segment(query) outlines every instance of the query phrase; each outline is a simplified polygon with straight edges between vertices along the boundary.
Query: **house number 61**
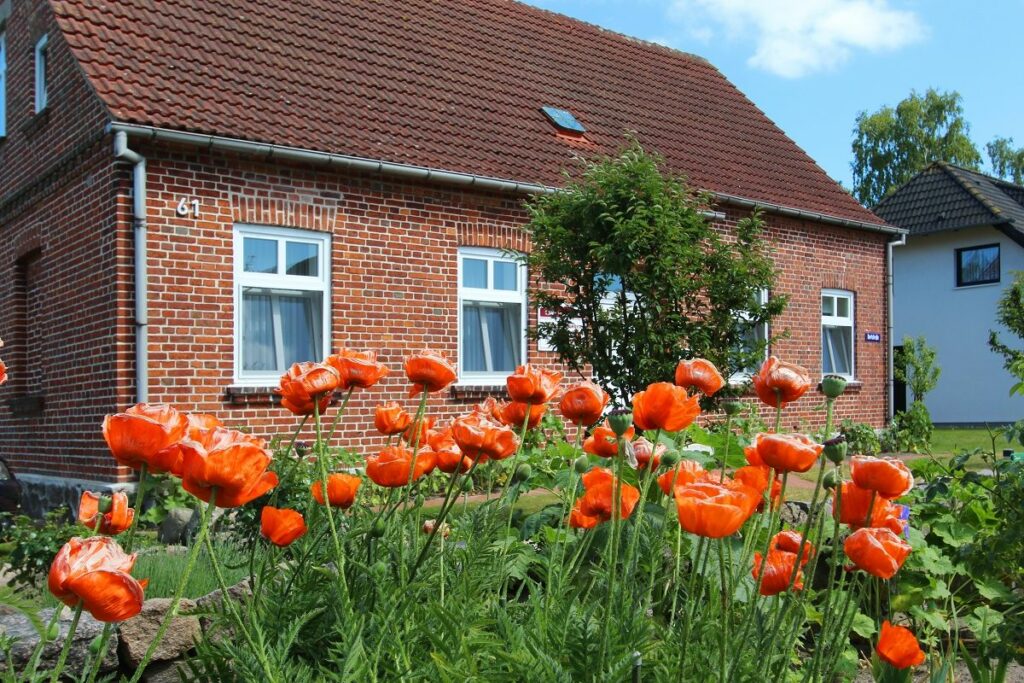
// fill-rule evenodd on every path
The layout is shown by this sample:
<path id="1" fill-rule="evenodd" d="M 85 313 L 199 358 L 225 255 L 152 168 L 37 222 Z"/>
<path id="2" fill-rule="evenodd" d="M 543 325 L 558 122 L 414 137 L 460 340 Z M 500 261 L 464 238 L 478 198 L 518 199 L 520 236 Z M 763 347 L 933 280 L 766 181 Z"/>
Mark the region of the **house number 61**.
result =
<path id="1" fill-rule="evenodd" d="M 185 217 L 190 215 L 195 218 L 199 218 L 200 208 L 200 201 L 197 199 L 190 200 L 186 197 L 182 197 L 179 201 L 176 208 L 176 214 L 180 217 Z"/>

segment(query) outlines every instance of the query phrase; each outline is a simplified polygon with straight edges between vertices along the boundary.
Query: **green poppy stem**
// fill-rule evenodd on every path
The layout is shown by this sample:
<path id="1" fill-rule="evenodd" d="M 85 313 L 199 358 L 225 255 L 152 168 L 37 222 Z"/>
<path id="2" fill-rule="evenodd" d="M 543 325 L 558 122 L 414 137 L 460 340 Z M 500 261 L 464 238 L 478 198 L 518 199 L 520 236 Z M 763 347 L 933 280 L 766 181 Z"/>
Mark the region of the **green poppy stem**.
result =
<path id="1" fill-rule="evenodd" d="M 57 683 L 62 673 L 70 651 L 70 647 L 77 629 L 83 608 L 83 602 L 80 600 L 74 609 L 72 621 L 56 665 L 52 672 L 51 679 L 51 683 Z"/>
<path id="2" fill-rule="evenodd" d="M 321 490 L 323 498 L 323 504 L 329 527 L 335 552 L 336 564 L 339 580 L 339 588 L 343 596 L 347 596 L 347 584 L 344 573 L 344 557 L 336 526 L 328 493 L 328 473 L 326 461 L 327 449 L 326 443 L 322 440 L 322 428 L 318 401 L 314 399 L 314 418 L 316 437 L 316 456 L 320 472 Z"/>

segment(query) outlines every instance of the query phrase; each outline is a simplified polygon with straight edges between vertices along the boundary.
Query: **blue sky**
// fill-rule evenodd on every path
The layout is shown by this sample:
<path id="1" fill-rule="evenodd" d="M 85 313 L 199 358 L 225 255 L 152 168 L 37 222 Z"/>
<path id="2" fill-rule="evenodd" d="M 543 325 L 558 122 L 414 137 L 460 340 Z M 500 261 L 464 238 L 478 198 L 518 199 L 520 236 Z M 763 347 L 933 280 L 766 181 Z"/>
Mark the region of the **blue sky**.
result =
<path id="1" fill-rule="evenodd" d="M 614 30 L 703 56 L 713 63 L 831 175 L 849 188 L 852 131 L 857 113 L 895 104 L 915 89 L 957 90 L 962 96 L 966 119 L 971 123 L 971 136 L 984 155 L 984 144 L 997 135 L 1015 138 L 1015 146 L 1024 146 L 1024 74 L 1019 67 L 1024 59 L 1024 0 L 526 0 L 531 4 L 565 14 Z"/>

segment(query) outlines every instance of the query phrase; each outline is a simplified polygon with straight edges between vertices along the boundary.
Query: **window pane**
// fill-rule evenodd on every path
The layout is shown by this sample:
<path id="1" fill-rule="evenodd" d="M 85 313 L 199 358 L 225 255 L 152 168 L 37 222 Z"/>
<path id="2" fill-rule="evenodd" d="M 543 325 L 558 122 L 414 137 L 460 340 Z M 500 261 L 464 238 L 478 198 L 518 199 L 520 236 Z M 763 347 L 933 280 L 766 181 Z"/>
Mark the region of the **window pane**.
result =
<path id="1" fill-rule="evenodd" d="M 522 333 L 521 320 L 522 309 L 521 305 L 508 303 L 504 304 L 477 302 L 465 302 L 463 306 L 462 359 L 463 369 L 468 372 L 512 372 L 520 362 Z"/>
<path id="2" fill-rule="evenodd" d="M 262 273 L 277 273 L 277 240 L 244 237 L 244 244 L 243 266 L 245 272 Z"/>
<path id="3" fill-rule="evenodd" d="M 999 248 L 997 244 L 988 247 L 972 249 L 966 249 L 960 252 L 959 272 L 958 284 L 962 285 L 986 283 L 999 281 L 1000 275 Z"/>
<path id="4" fill-rule="evenodd" d="M 271 295 L 247 288 L 243 292 L 242 323 L 242 367 L 244 371 L 277 371 L 275 342 L 274 337 L 272 304 Z"/>
<path id="5" fill-rule="evenodd" d="M 836 307 L 837 311 L 836 315 L 840 317 L 850 317 L 849 307 L 850 301 L 847 297 L 836 297 Z"/>
<path id="6" fill-rule="evenodd" d="M 512 291 L 518 290 L 517 279 L 517 275 L 518 265 L 514 263 L 501 261 L 495 261 L 493 265 L 494 269 L 494 289 Z"/>
<path id="7" fill-rule="evenodd" d="M 286 242 L 286 274 L 292 275 L 316 277 L 319 273 L 318 268 L 318 245 L 298 242 Z"/>
<path id="8" fill-rule="evenodd" d="M 479 259 L 465 258 L 462 263 L 463 269 L 463 286 L 468 287 L 485 289 L 488 288 L 487 277 L 487 261 Z"/>
<path id="9" fill-rule="evenodd" d="M 834 305 L 835 299 L 830 296 L 822 296 L 822 316 L 834 316 Z"/>
<path id="10" fill-rule="evenodd" d="M 822 333 L 822 348 L 823 370 L 824 374 L 831 374 L 852 375 L 852 327 L 842 327 L 824 326 Z"/>
<path id="11" fill-rule="evenodd" d="M 287 295 L 279 296 L 278 300 L 281 320 L 281 333 L 283 341 L 284 363 L 282 370 L 297 362 L 316 361 L 321 358 L 320 345 L 320 314 L 322 310 L 320 293 L 309 292 L 297 296 Z"/>

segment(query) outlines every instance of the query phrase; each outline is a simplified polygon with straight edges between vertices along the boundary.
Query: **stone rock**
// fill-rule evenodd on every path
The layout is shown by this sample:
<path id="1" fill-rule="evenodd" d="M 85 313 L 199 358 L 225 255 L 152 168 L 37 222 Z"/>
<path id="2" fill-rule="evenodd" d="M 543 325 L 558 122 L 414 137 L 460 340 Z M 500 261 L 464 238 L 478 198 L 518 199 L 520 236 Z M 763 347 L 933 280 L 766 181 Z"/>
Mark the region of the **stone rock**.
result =
<path id="1" fill-rule="evenodd" d="M 164 617 L 172 602 L 170 598 L 154 598 L 144 601 L 142 611 L 136 617 L 121 623 L 119 652 L 122 664 L 133 669 L 138 665 L 156 634 Z M 182 599 L 179 603 L 177 616 L 171 621 L 153 656 L 151 661 L 164 661 L 176 659 L 193 648 L 201 636 L 200 622 L 196 616 L 189 616 L 188 612 L 196 608 L 196 603 L 187 599 Z"/>
<path id="2" fill-rule="evenodd" d="M 172 508 L 158 527 L 157 539 L 162 543 L 169 544 L 179 544 L 184 543 L 195 534 L 200 516 L 191 508 Z"/>
<path id="3" fill-rule="evenodd" d="M 783 522 L 793 527 L 802 527 L 807 521 L 809 510 L 809 504 L 801 501 L 786 501 L 783 506 L 780 512 L 780 517 Z"/>
<path id="4" fill-rule="evenodd" d="M 16 640 L 11 648 L 11 661 L 16 672 L 22 672 L 27 665 L 39 641 L 39 636 L 29 620 L 19 612 L 0 613 L 0 635 Z M 104 624 L 83 611 L 74 635 L 65 666 L 66 672 L 80 672 L 93 661 L 89 646 L 103 632 Z M 72 609 L 64 608 L 58 621 L 59 635 L 45 646 L 41 655 L 37 672 L 52 671 L 58 660 L 73 617 Z M 101 674 L 112 671 L 118 667 L 117 650 L 118 635 L 115 630 L 110 636 L 100 669 Z M 39 615 L 45 627 L 53 617 L 54 608 L 39 610 Z M 6 670 L 6 662 L 0 658 L 0 671 Z"/>
<path id="5" fill-rule="evenodd" d="M 145 683 L 179 683 L 183 680 L 189 680 L 189 671 L 186 665 L 179 661 L 170 661 L 166 662 L 155 662 L 150 664 L 147 668 L 141 679 Z"/>
<path id="6" fill-rule="evenodd" d="M 228 587 L 228 597 L 236 601 L 241 601 L 249 597 L 252 592 L 249 579 L 245 578 L 233 586 Z M 196 599 L 195 603 L 198 608 L 205 611 L 215 609 L 221 604 L 221 590 L 218 589 L 206 595 Z"/>

